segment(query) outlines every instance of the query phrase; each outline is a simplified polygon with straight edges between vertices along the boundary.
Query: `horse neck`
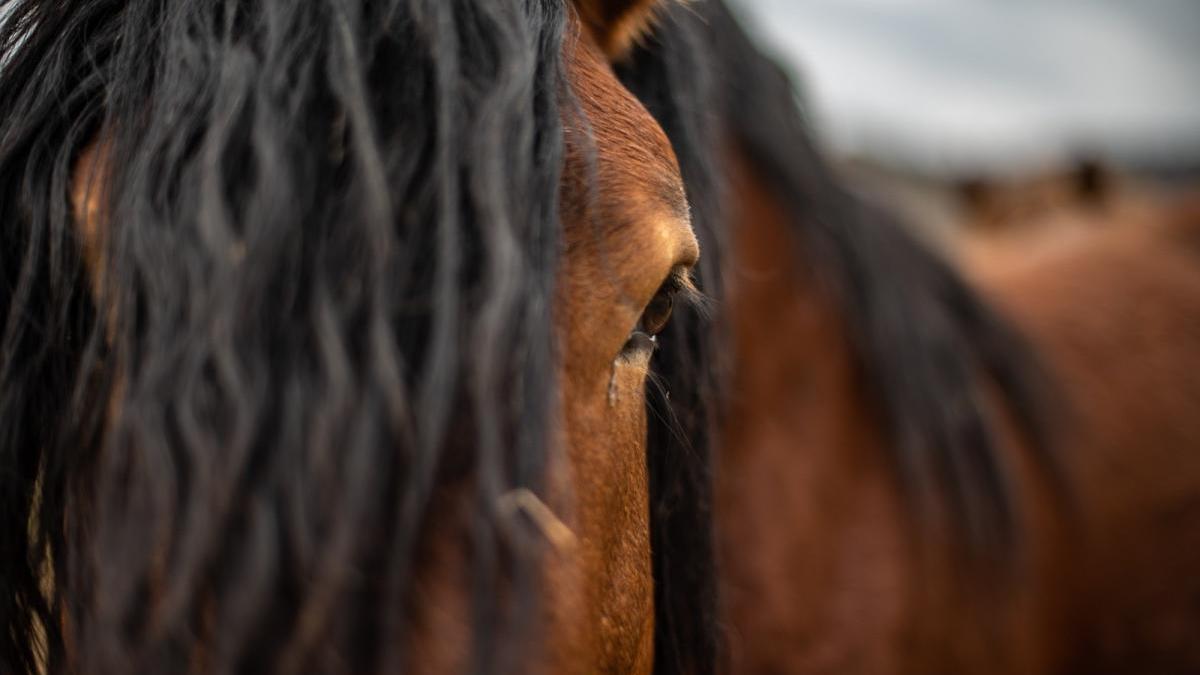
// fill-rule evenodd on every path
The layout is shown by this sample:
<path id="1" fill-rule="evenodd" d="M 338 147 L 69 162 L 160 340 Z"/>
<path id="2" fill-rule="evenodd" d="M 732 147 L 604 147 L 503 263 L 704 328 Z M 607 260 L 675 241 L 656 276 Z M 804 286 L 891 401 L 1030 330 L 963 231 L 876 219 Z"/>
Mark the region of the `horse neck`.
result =
<path id="1" fill-rule="evenodd" d="M 1196 517 L 1200 483 L 1200 420 L 1195 413 L 1200 393 L 1200 255 L 1200 200 L 1174 205 L 1177 211 L 1154 209 L 1122 219 L 1090 221 L 1091 231 L 1069 239 L 1049 239 L 1020 251 L 973 260 L 975 278 L 1038 347 L 1068 399 L 1070 417 L 1058 446 L 1079 510 L 1080 549 L 1072 557 L 1083 562 L 1070 580 L 1079 590 L 1079 622 L 1086 647 L 1079 650 L 1080 672 L 1197 672 L 1200 656 L 1194 636 L 1200 620 L 1195 603 L 1200 584 L 1194 571 L 1200 564 L 1200 521 Z"/>
<path id="2" fill-rule="evenodd" d="M 956 562 L 913 523 L 888 460 L 889 440 L 871 401 L 868 375 L 861 370 L 836 296 L 807 261 L 793 215 L 756 174 L 754 167 L 743 161 L 734 165 L 729 184 L 732 252 L 728 259 L 726 308 L 734 356 L 729 413 L 718 449 L 715 502 L 724 611 L 739 643 L 732 653 L 738 670 L 774 669 L 802 673 L 845 669 L 881 673 L 954 672 L 956 665 L 968 664 L 972 672 L 1043 672 L 1055 648 L 1041 641 L 1056 613 L 1027 600 L 1042 589 L 1040 581 L 999 602 L 980 601 L 970 586 L 953 581 Z M 994 658 L 997 644 L 1007 645 L 1005 658 Z"/>
<path id="3" fill-rule="evenodd" d="M 743 163 L 731 174 L 731 245 L 726 306 L 736 365 L 731 376 L 731 408 L 717 460 L 716 511 L 726 610 L 745 645 L 739 667 L 770 666 L 754 660 L 772 650 L 754 644 L 781 627 L 813 638 L 813 650 L 791 649 L 796 660 L 785 663 L 803 673 L 827 659 L 832 664 L 864 646 L 889 643 L 902 608 L 908 555 L 899 499 L 884 468 L 880 428 L 865 421 L 867 406 L 857 380 L 855 363 L 837 306 L 812 272 L 795 263 L 802 258 L 788 212 L 755 176 L 753 168 Z M 891 672 L 901 646 L 897 643 L 862 654 L 873 672 Z"/>

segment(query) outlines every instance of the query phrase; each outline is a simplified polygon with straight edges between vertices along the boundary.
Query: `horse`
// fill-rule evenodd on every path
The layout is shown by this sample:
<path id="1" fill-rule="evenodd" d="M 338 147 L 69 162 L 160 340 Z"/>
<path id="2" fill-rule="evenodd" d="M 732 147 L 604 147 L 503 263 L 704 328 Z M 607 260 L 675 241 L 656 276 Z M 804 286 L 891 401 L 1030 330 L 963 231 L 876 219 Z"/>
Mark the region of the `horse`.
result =
<path id="1" fill-rule="evenodd" d="M 1200 377 L 1199 208 L 1120 229 L 1017 265 L 959 269 L 912 236 L 890 212 L 847 188 L 819 154 L 790 79 L 754 43 L 722 1 L 712 0 L 669 9 L 651 35 L 629 45 L 621 75 L 672 137 L 693 204 L 693 224 L 724 244 L 705 248 L 708 264 L 721 257 L 718 312 L 721 398 L 713 476 L 721 625 L 727 630 L 722 659 L 732 673 L 953 673 L 1194 672 L 1200 667 L 1197 497 L 1200 493 Z"/>
<path id="2" fill-rule="evenodd" d="M 1086 213 L 1089 220 L 1095 220 L 1098 213 L 1129 199 L 1121 193 L 1127 191 L 1113 169 L 1096 159 L 1080 159 L 1071 167 L 1013 179 L 976 176 L 959 181 L 956 190 L 962 204 L 962 229 L 968 232 L 999 234 L 1012 230 L 1036 228 L 1072 212 Z"/>
<path id="3" fill-rule="evenodd" d="M 47 2 L 0 1 L 0 345 L 0 671 L 16 673 L 710 672 L 716 657 L 715 582 L 709 511 L 708 420 L 717 383 L 706 366 L 712 345 L 697 284 L 711 267 L 697 260 L 707 234 L 693 231 L 679 165 L 665 132 L 614 74 L 612 46 L 646 31 L 658 4 L 617 0 L 412 0 Z"/>
<path id="4" fill-rule="evenodd" d="M 1181 216 L 1193 212 L 1199 191 L 1184 182 L 1176 186 L 1162 180 L 1158 183 L 1125 175 L 1095 160 L 1083 160 L 1069 170 L 1045 173 L 1019 179 L 993 180 L 975 178 L 963 182 L 959 188 L 963 203 L 960 241 L 950 247 L 952 255 L 966 271 L 1024 264 L 1020 260 L 1055 254 L 1058 249 L 1079 249 L 1096 245 L 1095 241 L 1120 236 L 1107 232 L 1113 230 L 1172 229 L 1172 222 L 1181 221 Z"/>

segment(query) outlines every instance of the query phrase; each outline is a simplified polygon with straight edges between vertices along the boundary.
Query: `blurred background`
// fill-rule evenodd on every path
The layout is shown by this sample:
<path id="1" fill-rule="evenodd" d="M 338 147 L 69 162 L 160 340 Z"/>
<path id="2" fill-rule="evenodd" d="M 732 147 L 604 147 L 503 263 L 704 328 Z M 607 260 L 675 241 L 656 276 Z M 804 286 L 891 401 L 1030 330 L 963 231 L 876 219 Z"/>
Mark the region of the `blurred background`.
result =
<path id="1" fill-rule="evenodd" d="M 740 0 L 743 19 L 796 75 L 816 134 L 854 184 L 899 208 L 936 242 L 954 247 L 963 231 L 997 235 L 1067 228 L 1078 207 L 1123 217 L 1200 184 L 1200 0 Z"/>

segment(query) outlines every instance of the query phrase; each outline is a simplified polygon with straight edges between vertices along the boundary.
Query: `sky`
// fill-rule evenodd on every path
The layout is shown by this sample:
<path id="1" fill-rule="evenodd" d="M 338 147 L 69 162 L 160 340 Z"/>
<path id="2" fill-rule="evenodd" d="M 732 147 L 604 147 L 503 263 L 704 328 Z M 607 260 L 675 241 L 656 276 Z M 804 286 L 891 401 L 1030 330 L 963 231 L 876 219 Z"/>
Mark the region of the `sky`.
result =
<path id="1" fill-rule="evenodd" d="M 1050 164 L 1085 153 L 1138 162 L 1150 159 L 1200 164 L 1200 0 L 731 0 L 766 44 L 800 76 L 821 140 L 835 152 L 846 155 L 867 155 L 934 171 Z"/>
<path id="2" fill-rule="evenodd" d="M 1081 154 L 1098 154 L 1118 160 L 1200 161 L 1200 0 L 739 0 L 745 20 L 802 80 L 820 136 L 836 153 L 869 155 L 939 170 L 982 167 L 1018 167 L 1052 163 Z"/>

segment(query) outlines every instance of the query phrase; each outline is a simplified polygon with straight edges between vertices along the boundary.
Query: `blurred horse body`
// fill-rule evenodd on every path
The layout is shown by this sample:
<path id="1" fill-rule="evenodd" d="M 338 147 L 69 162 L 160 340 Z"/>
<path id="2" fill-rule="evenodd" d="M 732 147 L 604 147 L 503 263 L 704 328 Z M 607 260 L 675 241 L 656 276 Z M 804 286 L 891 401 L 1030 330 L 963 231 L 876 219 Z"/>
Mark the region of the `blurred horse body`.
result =
<path id="1" fill-rule="evenodd" d="M 1057 592 L 1071 604 L 1070 656 L 1078 673 L 1187 673 L 1200 671 L 1200 579 L 1193 571 L 1200 568 L 1200 420 L 1194 412 L 1200 408 L 1200 210 L 1195 203 L 1169 201 L 1134 217 L 1106 222 L 1099 215 L 1093 233 L 1031 253 L 1025 261 L 1010 255 L 980 259 L 969 273 L 1030 338 L 1061 390 L 1066 407 L 1058 442 L 1076 511 L 1063 543 Z"/>
<path id="2" fill-rule="evenodd" d="M 817 278 L 794 265 L 787 211 L 753 177 L 736 182 L 740 217 L 736 217 L 735 268 L 728 295 L 738 364 L 730 390 L 737 393 L 718 460 L 716 503 L 725 606 L 730 610 L 730 648 L 735 672 L 856 673 L 1188 673 L 1200 666 L 1197 568 L 1200 560 L 1200 418 L 1200 309 L 1200 220 L 1193 208 L 1186 217 L 1127 223 L 1021 261 L 1008 256 L 968 271 L 979 289 L 1025 333 L 1047 371 L 1063 417 L 1054 420 L 1052 439 L 1063 483 L 1048 481 L 1031 468 L 1030 450 L 1022 437 L 1002 428 L 997 447 L 1010 472 L 1021 517 L 1016 568 L 992 578 L 955 553 L 946 533 L 913 524 L 910 508 L 882 457 L 887 440 L 865 415 L 874 383 L 861 377 L 837 305 Z M 762 330 L 762 316 L 777 316 L 774 330 Z"/>

